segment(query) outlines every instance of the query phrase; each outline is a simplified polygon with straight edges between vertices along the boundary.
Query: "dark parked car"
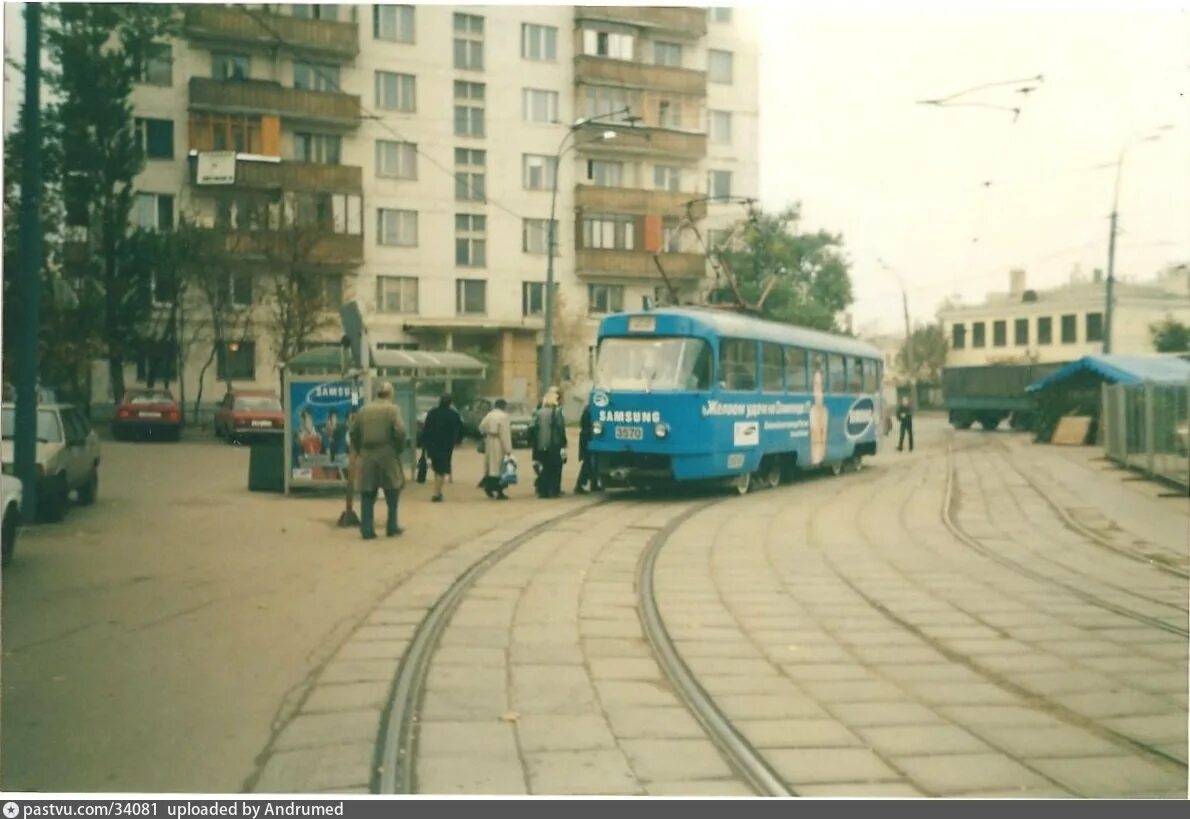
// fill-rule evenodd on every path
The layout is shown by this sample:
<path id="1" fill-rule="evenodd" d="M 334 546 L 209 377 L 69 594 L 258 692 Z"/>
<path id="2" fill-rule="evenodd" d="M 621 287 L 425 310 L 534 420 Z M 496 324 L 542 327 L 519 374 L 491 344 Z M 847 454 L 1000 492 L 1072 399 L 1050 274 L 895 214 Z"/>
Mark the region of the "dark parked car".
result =
<path id="1" fill-rule="evenodd" d="M 180 439 L 182 424 L 180 406 L 169 391 L 160 389 L 136 389 L 126 391 L 111 423 L 113 437 L 118 441 L 146 435 L 151 439 L 162 439 L 176 441 Z"/>
<path id="2" fill-rule="evenodd" d="M 241 390 L 228 392 L 217 407 L 213 423 L 215 435 L 236 444 L 249 437 L 272 437 L 284 435 L 284 416 L 281 402 L 275 392 L 264 390 Z"/>
<path id="3" fill-rule="evenodd" d="M 532 420 L 533 409 L 523 402 L 509 401 L 505 409 L 510 417 L 513 446 L 520 448 L 529 448 L 529 426 Z M 464 408 L 462 414 L 465 434 L 479 438 L 478 425 L 493 407 L 496 397 L 482 397 L 476 399 Z"/>

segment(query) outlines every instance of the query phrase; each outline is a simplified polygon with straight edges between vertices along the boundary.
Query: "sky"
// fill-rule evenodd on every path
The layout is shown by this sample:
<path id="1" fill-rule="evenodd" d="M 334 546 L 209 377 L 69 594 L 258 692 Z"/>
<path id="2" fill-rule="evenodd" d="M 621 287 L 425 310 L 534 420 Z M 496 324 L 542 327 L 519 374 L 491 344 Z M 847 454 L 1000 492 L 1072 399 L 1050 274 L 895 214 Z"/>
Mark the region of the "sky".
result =
<path id="1" fill-rule="evenodd" d="M 761 201 L 767 210 L 800 201 L 803 229 L 841 233 L 852 267 L 856 329 L 904 332 L 898 273 L 907 290 L 913 321 L 929 322 L 947 297 L 979 303 L 989 291 L 1005 291 L 1011 268 L 1025 268 L 1029 288 L 1068 283 L 1076 267 L 1088 278 L 1096 267 L 1106 269 L 1116 163 L 1125 147 L 1120 193 L 1116 276 L 1143 281 L 1171 261 L 1190 261 L 1190 2 L 1081 3 L 866 3 L 838 0 L 832 3 L 771 4 L 761 12 Z M 919 105 L 978 86 L 1039 76 L 1042 82 L 1010 84 L 956 97 L 944 106 Z M 958 102 L 1022 109 L 1019 117 L 997 107 L 957 106 Z M 1157 131 L 1156 141 L 1132 141 Z M 1031 85 L 1037 90 L 1021 95 L 1016 89 Z"/>

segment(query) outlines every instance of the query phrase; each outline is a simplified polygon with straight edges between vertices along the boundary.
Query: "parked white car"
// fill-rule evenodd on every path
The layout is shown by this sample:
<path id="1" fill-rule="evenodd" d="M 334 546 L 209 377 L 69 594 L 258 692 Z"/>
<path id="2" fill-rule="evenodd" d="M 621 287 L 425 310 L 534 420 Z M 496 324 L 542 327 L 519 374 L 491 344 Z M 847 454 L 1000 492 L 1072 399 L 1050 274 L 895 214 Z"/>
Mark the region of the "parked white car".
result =
<path id="1" fill-rule="evenodd" d="M 18 478 L 8 475 L 0 475 L 0 508 L 2 508 L 2 524 L 0 524 L 0 564 L 7 565 L 11 562 L 15 549 L 17 530 L 20 523 L 21 507 L 23 498 L 22 483 Z"/>
<path id="2" fill-rule="evenodd" d="M 98 472 L 100 460 L 100 445 L 98 436 L 80 409 L 69 404 L 43 404 L 38 407 L 36 456 L 37 472 L 37 506 L 39 515 L 50 521 L 62 520 L 66 512 L 71 492 L 77 491 L 78 502 L 85 505 L 94 502 L 98 491 Z M 13 474 L 13 455 L 15 428 L 15 404 L 4 403 L 0 411 L 0 426 L 2 430 L 2 456 L 4 474 Z"/>

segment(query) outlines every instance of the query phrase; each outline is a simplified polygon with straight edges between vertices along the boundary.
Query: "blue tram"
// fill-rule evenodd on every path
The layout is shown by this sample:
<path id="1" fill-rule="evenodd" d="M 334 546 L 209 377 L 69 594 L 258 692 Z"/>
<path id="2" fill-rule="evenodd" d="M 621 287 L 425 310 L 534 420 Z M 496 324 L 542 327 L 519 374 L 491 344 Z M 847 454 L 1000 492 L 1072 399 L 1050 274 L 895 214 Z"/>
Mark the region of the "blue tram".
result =
<path id="1" fill-rule="evenodd" d="M 878 349 L 854 339 L 713 309 L 670 308 L 612 315 L 603 319 L 598 330 L 598 354 L 591 400 L 593 432 L 590 448 L 596 455 L 601 479 L 609 486 L 649 486 L 684 481 L 728 480 L 742 493 L 757 483 L 773 487 L 802 469 L 859 467 L 862 456 L 875 454 L 881 417 L 881 357 Z"/>

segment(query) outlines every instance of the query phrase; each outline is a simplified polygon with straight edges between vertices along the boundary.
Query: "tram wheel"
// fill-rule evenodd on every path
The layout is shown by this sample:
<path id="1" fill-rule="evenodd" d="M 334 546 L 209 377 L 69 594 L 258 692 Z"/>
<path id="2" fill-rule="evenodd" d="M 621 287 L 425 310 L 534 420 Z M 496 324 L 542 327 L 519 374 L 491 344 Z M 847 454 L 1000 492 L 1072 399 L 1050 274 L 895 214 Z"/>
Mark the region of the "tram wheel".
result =
<path id="1" fill-rule="evenodd" d="M 762 477 L 765 486 L 770 489 L 777 488 L 781 481 L 781 476 L 782 470 L 780 460 L 776 458 L 772 458 L 763 472 Z"/>
<path id="2" fill-rule="evenodd" d="M 739 495 L 745 495 L 750 491 L 752 483 L 752 476 L 750 472 L 744 472 L 732 480 L 731 484 Z"/>

